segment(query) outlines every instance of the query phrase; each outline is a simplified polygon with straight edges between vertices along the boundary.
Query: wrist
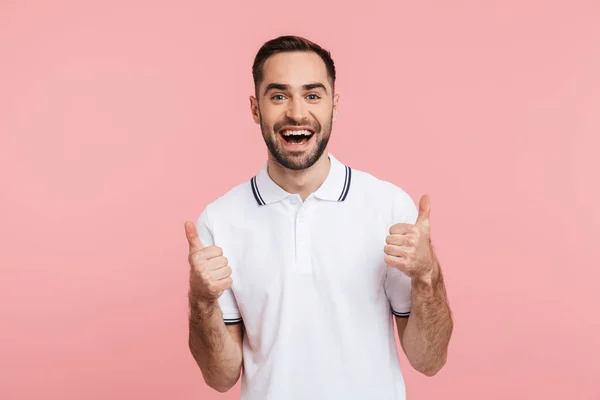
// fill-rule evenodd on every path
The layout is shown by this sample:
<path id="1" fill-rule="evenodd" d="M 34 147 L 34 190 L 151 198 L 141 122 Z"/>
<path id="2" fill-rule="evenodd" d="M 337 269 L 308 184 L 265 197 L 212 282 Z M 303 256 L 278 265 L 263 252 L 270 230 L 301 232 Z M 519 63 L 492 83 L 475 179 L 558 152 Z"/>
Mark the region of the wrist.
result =
<path id="1" fill-rule="evenodd" d="M 440 269 L 439 264 L 435 261 L 433 261 L 431 266 L 423 273 L 412 278 L 411 282 L 413 291 L 432 292 L 437 283 L 440 278 Z"/>
<path id="2" fill-rule="evenodd" d="M 217 300 L 209 300 L 194 298 L 190 298 L 190 305 L 193 311 L 201 317 L 209 317 L 215 313 L 219 308 Z"/>

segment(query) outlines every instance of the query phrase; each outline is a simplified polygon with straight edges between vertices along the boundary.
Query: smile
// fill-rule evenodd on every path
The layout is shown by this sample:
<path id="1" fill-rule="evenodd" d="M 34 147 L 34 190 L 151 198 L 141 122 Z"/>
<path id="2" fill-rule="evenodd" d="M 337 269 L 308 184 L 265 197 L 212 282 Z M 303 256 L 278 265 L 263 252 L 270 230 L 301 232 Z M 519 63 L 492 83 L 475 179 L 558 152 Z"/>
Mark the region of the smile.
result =
<path id="1" fill-rule="evenodd" d="M 298 144 L 305 144 L 311 139 L 314 134 L 313 130 L 307 129 L 287 129 L 283 128 L 280 132 L 285 142 L 289 143 Z"/>

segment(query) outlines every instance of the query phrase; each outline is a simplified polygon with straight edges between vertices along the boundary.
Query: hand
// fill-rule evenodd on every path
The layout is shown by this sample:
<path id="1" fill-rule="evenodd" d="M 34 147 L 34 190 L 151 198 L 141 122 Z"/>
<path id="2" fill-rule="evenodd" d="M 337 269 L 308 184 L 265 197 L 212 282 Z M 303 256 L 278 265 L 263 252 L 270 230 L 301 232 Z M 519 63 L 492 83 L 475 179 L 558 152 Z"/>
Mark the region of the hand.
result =
<path id="1" fill-rule="evenodd" d="M 186 221 L 185 226 L 186 235 L 189 245 L 189 252 L 188 261 L 190 265 L 190 297 L 197 301 L 207 304 L 215 303 L 225 290 L 231 287 L 232 279 L 230 276 L 232 271 L 228 263 L 227 258 L 223 256 L 222 248 L 215 246 L 204 247 L 200 240 L 195 226 L 192 222 Z"/>
<path id="2" fill-rule="evenodd" d="M 430 282 L 436 263 L 430 239 L 430 204 L 428 195 L 423 195 L 420 200 L 419 205 L 419 211 L 416 223 L 412 224 L 401 223 L 393 225 L 390 229 L 390 234 L 386 239 L 387 244 L 384 248 L 384 259 L 387 265 L 397 268 L 408 276 L 413 279 L 419 279 Z"/>

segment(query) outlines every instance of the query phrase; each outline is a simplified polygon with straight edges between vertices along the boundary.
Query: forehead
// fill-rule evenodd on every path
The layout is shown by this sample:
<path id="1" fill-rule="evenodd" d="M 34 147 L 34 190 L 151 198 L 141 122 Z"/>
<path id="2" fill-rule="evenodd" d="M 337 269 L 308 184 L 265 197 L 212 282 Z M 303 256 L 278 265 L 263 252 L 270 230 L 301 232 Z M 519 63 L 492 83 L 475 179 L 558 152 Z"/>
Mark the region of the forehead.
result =
<path id="1" fill-rule="evenodd" d="M 262 86 L 272 83 L 276 83 L 287 84 L 296 87 L 309 83 L 315 83 L 319 82 L 329 87 L 329 83 L 326 65 L 319 55 L 313 52 L 285 52 L 275 54 L 267 59 L 263 66 L 263 79 Z"/>

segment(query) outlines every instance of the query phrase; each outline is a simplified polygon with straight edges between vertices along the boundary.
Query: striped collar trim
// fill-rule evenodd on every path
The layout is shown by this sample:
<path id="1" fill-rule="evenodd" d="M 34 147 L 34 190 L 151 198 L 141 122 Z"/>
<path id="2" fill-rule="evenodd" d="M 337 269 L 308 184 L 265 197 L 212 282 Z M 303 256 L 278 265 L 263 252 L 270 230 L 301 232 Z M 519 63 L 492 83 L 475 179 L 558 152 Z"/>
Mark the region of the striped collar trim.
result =
<path id="1" fill-rule="evenodd" d="M 331 162 L 329 174 L 323 183 L 312 195 L 323 200 L 342 202 L 346 200 L 350 189 L 352 178 L 352 169 L 338 161 L 333 155 L 328 154 Z M 294 195 L 285 191 L 272 180 L 267 171 L 267 163 L 265 162 L 257 175 L 250 179 L 250 183 L 251 189 L 255 200 L 259 206 L 274 203 Z"/>
<path id="2" fill-rule="evenodd" d="M 256 181 L 256 176 L 255 176 L 251 178 L 251 186 L 254 197 L 258 204 L 258 205 L 262 205 L 261 206 L 266 204 L 262 198 L 262 197 L 258 189 Z"/>

